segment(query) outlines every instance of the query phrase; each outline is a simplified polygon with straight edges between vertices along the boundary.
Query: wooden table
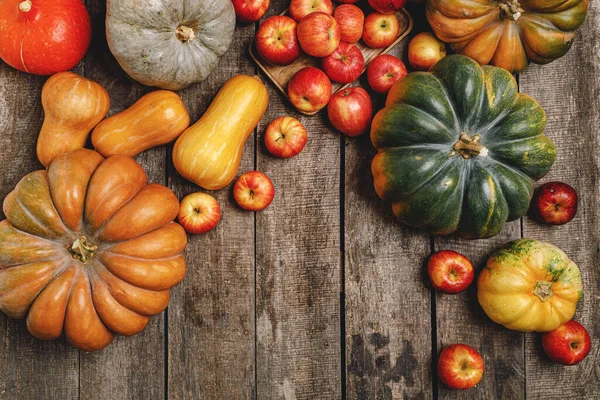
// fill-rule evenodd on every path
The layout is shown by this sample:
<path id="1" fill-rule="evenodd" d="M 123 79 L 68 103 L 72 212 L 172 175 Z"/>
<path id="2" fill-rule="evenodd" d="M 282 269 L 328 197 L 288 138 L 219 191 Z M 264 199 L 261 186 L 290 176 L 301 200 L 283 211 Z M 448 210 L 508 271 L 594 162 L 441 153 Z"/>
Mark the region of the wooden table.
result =
<path id="1" fill-rule="evenodd" d="M 241 171 L 257 169 L 272 177 L 277 195 L 268 210 L 254 214 L 236 208 L 229 188 L 215 193 L 223 212 L 222 222 L 209 235 L 191 236 L 187 251 L 188 271 L 185 281 L 174 289 L 168 310 L 153 319 L 143 334 L 130 338 L 118 337 L 111 346 L 97 353 L 78 352 L 64 341 L 42 342 L 30 337 L 23 322 L 0 316 L 0 399 L 156 399 L 160 398 L 231 399 L 372 399 L 493 398 L 600 399 L 600 133 L 600 65 L 600 4 L 595 1 L 569 55 L 547 66 L 532 66 L 519 76 L 520 90 L 536 98 L 548 113 L 547 133 L 558 146 L 558 160 L 545 180 L 567 181 L 580 192 L 580 210 L 576 220 L 562 227 L 546 227 L 527 218 L 511 223 L 494 239 L 474 241 L 432 237 L 402 226 L 373 191 L 370 164 L 374 152 L 367 135 L 353 140 L 339 135 L 326 123 L 326 116 L 304 117 L 294 112 L 270 84 L 271 105 L 253 137 L 245 145 Z M 477 303 L 474 288 L 455 297 L 433 293 L 423 267 L 432 251 L 451 248 L 470 256 L 480 267 L 492 250 L 507 241 L 522 237 L 542 239 L 560 246 L 581 268 L 586 293 L 575 317 L 587 327 L 595 340 L 591 355 L 577 367 L 561 367 L 546 360 L 537 335 L 510 331 L 488 320 Z M 46 78 L 24 74 L 0 64 L 0 198 L 4 198 L 24 174 L 40 167 L 35 155 L 35 143 L 43 118 L 39 93 Z M 76 71 L 103 84 L 111 94 L 111 113 L 119 112 L 151 89 L 131 81 L 108 52 L 104 32 L 105 1 L 87 0 L 94 24 L 94 39 L 91 50 Z M 209 79 L 180 92 L 194 121 L 200 117 L 224 81 L 237 73 L 256 74 L 258 69 L 248 59 L 247 48 L 257 26 L 238 26 L 235 43 Z M 456 342 L 467 343 L 480 351 L 487 363 L 483 381 L 476 388 L 465 392 L 450 391 L 437 382 L 435 368 L 438 350 Z M 289 160 L 273 159 L 264 148 L 263 139 L 266 123 L 283 114 L 299 117 L 309 130 L 309 143 L 300 156 Z M 168 184 L 180 198 L 199 189 L 176 174 L 170 159 L 170 148 L 163 147 L 144 152 L 138 158 L 153 181 Z M 289 1 L 273 0 L 270 14 L 281 13 Z M 422 7 L 411 7 L 418 27 L 424 27 Z"/>

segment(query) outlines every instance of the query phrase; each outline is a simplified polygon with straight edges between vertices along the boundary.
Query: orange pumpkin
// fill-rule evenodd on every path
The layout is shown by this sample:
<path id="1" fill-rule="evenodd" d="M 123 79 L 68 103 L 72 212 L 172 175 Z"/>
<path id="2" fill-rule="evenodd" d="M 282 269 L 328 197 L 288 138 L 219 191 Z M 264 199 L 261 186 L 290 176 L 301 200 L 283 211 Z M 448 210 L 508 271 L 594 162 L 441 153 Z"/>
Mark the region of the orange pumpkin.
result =
<path id="1" fill-rule="evenodd" d="M 0 309 L 11 318 L 27 318 L 27 327 L 32 335 L 41 339 L 52 340 L 64 335 L 74 346 L 87 351 L 99 350 L 110 344 L 116 334 L 133 335 L 142 331 L 152 315 L 162 312 L 168 305 L 171 288 L 183 279 L 187 267 L 182 253 L 188 241 L 182 227 L 173 221 L 178 212 L 179 202 L 171 190 L 159 184 L 148 184 L 145 172 L 131 157 L 115 156 L 105 159 L 98 153 L 83 148 L 56 158 L 47 170 L 35 171 L 25 176 L 4 200 L 3 209 L 7 219 L 0 222 Z"/>
<path id="2" fill-rule="evenodd" d="M 572 45 L 577 30 L 585 20 L 589 0 L 427 0 L 427 18 L 438 38 L 450 44 L 455 52 L 469 56 L 482 64 L 489 64 L 501 67 L 516 73 L 523 71 L 530 61 L 539 64 L 545 64 L 565 55 Z"/>

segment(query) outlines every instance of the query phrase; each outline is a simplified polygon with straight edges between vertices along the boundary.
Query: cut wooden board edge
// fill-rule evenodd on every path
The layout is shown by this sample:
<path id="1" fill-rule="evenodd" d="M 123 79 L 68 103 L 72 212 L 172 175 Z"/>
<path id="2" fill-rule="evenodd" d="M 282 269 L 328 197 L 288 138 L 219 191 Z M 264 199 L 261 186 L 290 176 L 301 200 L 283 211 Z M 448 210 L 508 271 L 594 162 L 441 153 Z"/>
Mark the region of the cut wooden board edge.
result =
<path id="1" fill-rule="evenodd" d="M 273 73 L 274 69 L 283 68 L 288 68 L 291 66 L 272 66 L 262 60 L 255 50 L 254 39 L 249 42 L 249 52 L 252 59 L 257 65 L 267 76 L 271 82 L 275 85 L 288 101 L 290 101 L 285 87 L 289 81 L 285 82 L 279 82 Z M 396 13 L 405 21 L 406 28 L 391 45 L 383 49 L 373 49 L 375 52 L 365 58 L 365 66 L 360 75 L 364 74 L 370 62 L 377 56 L 388 53 L 408 35 L 412 31 L 414 23 L 410 13 L 404 8 Z M 316 58 L 304 54 L 300 59 L 290 65 L 299 65 L 298 70 L 306 66 L 314 66 Z M 343 84 L 332 82 L 332 95 L 349 87 L 353 82 L 347 84 Z M 305 112 L 298 110 L 302 114 L 309 116 L 318 114 L 320 110 L 313 112 Z M 289 12 L 287 9 L 279 15 L 285 15 Z"/>

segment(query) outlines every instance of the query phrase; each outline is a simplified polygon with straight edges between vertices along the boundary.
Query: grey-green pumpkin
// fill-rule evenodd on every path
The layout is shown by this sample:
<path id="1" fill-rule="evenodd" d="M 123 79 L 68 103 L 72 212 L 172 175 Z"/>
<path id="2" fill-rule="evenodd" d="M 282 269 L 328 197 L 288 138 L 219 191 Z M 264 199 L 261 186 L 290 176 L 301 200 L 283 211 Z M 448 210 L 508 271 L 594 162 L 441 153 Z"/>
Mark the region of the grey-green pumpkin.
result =
<path id="1" fill-rule="evenodd" d="M 428 72 L 414 72 L 395 84 L 388 96 L 385 108 L 376 115 L 372 124 L 371 139 L 378 152 L 372 163 L 375 188 L 381 198 L 392 203 L 393 212 L 404 223 L 440 235 L 455 233 L 465 238 L 487 238 L 499 233 L 506 222 L 520 218 L 527 212 L 533 193 L 533 183 L 549 171 L 556 158 L 556 147 L 544 133 L 546 118 L 544 110 L 533 98 L 518 92 L 517 82 L 510 73 L 498 67 L 483 66 L 466 56 L 452 55 L 441 60 Z"/>
<path id="2" fill-rule="evenodd" d="M 106 29 L 107 39 L 110 50 L 126 73 L 134 79 L 146 85 L 173 90 L 178 90 L 205 79 L 216 67 L 221 56 L 226 53 L 232 43 L 235 26 L 235 13 L 233 5 L 230 0 L 175 0 L 171 1 L 153 0 L 136 1 L 128 0 L 107 0 Z"/>

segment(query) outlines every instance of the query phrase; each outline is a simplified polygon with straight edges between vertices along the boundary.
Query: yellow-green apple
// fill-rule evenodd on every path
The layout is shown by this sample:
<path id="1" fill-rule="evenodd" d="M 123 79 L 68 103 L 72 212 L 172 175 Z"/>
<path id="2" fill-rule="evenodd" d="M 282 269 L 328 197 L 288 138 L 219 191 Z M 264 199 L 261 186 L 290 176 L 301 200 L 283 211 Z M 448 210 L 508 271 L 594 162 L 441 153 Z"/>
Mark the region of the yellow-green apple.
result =
<path id="1" fill-rule="evenodd" d="M 270 5 L 270 0 L 232 0 L 238 21 L 245 23 L 249 23 L 256 22 L 264 16 Z"/>
<path id="2" fill-rule="evenodd" d="M 371 124 L 373 114 L 371 101 L 370 97 L 366 91 L 359 87 L 355 87 L 345 89 L 333 95 L 328 105 L 328 116 L 330 121 L 335 128 L 341 132 L 349 136 L 357 136 L 367 131 Z"/>
<path id="3" fill-rule="evenodd" d="M 266 129 L 264 138 L 267 149 L 271 155 L 280 158 L 289 158 L 301 153 L 307 142 L 307 133 L 306 129 L 302 123 L 296 119 L 288 116 L 282 116 L 272 121 Z"/>
<path id="4" fill-rule="evenodd" d="M 292 0 L 290 4 L 289 11 L 290 16 L 299 22 L 306 16 L 311 13 L 316 12 L 323 12 L 331 15 L 333 11 L 333 6 L 331 0 Z"/>
<path id="5" fill-rule="evenodd" d="M 342 42 L 353 43 L 357 42 L 361 39 L 362 35 L 365 16 L 362 10 L 357 6 L 350 4 L 344 4 L 335 8 L 333 15 L 337 22 L 340 28 L 340 36 Z"/>
<path id="6" fill-rule="evenodd" d="M 550 359 L 558 363 L 565 365 L 575 365 L 584 359 L 589 353 L 591 349 L 591 339 L 587 330 L 578 322 L 571 320 L 552 331 L 542 334 L 542 343 L 544 350 Z"/>
<path id="7" fill-rule="evenodd" d="M 315 12 L 306 16 L 298 23 L 297 32 L 298 40 L 302 49 L 309 55 L 316 57 L 325 57 L 334 52 L 339 45 L 340 41 L 340 29 L 338 24 L 332 15 L 321 12 Z"/>
<path id="8" fill-rule="evenodd" d="M 368 2 L 372 8 L 381 13 L 390 14 L 394 13 L 399 10 L 403 8 L 407 2 L 407 0 L 368 0 Z"/>
<path id="9" fill-rule="evenodd" d="M 313 113 L 318 111 L 325 107 L 331 98 L 332 90 L 331 81 L 323 71 L 314 67 L 305 67 L 297 72 L 288 83 L 288 96 L 292 104 L 300 111 L 307 113 Z"/>
<path id="10" fill-rule="evenodd" d="M 478 384 L 482 378 L 484 370 L 484 363 L 482 358 L 478 352 L 469 346 L 464 344 L 453 344 L 443 349 L 440 354 L 438 360 L 438 376 L 441 382 L 452 389 L 468 389 Z"/>
<path id="11" fill-rule="evenodd" d="M 364 59 L 361 51 L 354 45 L 343 42 L 340 42 L 340 44 L 334 52 L 322 60 L 322 68 L 329 78 L 334 81 L 344 84 L 353 82 L 360 77 L 364 69 Z"/>
<path id="12" fill-rule="evenodd" d="M 242 209 L 250 211 L 261 211 L 270 205 L 274 197 L 274 187 L 271 180 L 264 174 L 258 171 L 249 171 L 240 176 L 233 186 L 233 194 L 236 201 Z"/>
<path id="13" fill-rule="evenodd" d="M 191 234 L 199 234 L 207 232 L 211 230 L 217 225 L 220 220 L 221 214 L 220 207 L 216 199 L 207 193 L 197 192 L 184 197 L 180 204 L 178 215 L 178 220 L 185 231 Z"/>
<path id="14" fill-rule="evenodd" d="M 446 56 L 446 50 L 445 43 L 441 41 L 430 32 L 423 32 L 416 35 L 409 43 L 408 57 L 410 65 L 416 70 L 427 71 L 436 63 L 444 57 Z"/>
<path id="15" fill-rule="evenodd" d="M 431 256 L 428 262 L 428 274 L 434 289 L 443 293 L 452 294 L 460 293 L 468 288 L 474 280 L 474 269 L 472 263 L 466 256 L 451 250 L 444 250 L 435 253 Z"/>
<path id="16" fill-rule="evenodd" d="M 300 49 L 297 38 L 297 23 L 291 18 L 284 16 L 273 16 L 266 19 L 260 26 L 256 34 L 255 40 L 256 48 L 260 56 L 267 62 L 274 65 L 289 65 L 300 57 Z"/>
<path id="17" fill-rule="evenodd" d="M 378 56 L 372 60 L 367 69 L 367 77 L 370 87 L 376 92 L 382 94 L 387 94 L 393 85 L 398 81 L 407 75 L 407 69 L 403 62 L 397 57 L 388 54 L 384 54 Z"/>
<path id="18" fill-rule="evenodd" d="M 578 195 L 574 188 L 565 183 L 559 182 L 549 182 L 536 189 L 531 206 L 533 216 L 539 221 L 547 224 L 558 225 L 564 224 L 571 221 L 575 217 L 578 207 Z"/>
<path id="19" fill-rule="evenodd" d="M 389 46 L 398 38 L 400 30 L 400 25 L 397 17 L 393 14 L 385 14 L 374 12 L 367 16 L 364 23 L 363 37 L 362 38 L 366 45 L 372 48 L 384 48 Z"/>

